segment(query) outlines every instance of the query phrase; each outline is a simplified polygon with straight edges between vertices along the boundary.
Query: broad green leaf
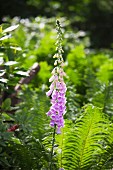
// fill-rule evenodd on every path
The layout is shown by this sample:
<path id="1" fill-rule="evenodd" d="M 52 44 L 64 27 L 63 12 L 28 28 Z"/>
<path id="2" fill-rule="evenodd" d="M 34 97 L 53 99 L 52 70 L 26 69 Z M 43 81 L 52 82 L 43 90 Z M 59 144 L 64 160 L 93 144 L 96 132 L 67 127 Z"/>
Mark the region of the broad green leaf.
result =
<path id="1" fill-rule="evenodd" d="M 0 37 L 0 41 L 5 40 L 9 38 L 11 38 L 11 34 L 4 36 L 1 38 Z"/>
<path id="2" fill-rule="evenodd" d="M 22 49 L 23 48 L 19 47 L 10 46 L 10 48 L 18 51 L 21 51 Z"/>
<path id="3" fill-rule="evenodd" d="M 0 78 L 0 82 L 7 83 L 8 81 L 8 79 L 2 78 Z"/>
<path id="4" fill-rule="evenodd" d="M 5 121 L 6 120 L 13 120 L 10 116 L 10 114 L 4 113 L 2 115 Z"/>
<path id="5" fill-rule="evenodd" d="M 21 71 L 18 71 L 15 73 L 23 76 L 29 76 L 28 72 Z"/>
<path id="6" fill-rule="evenodd" d="M 13 25 L 15 26 L 11 26 L 5 29 L 3 32 L 4 33 L 10 32 L 18 28 L 19 25 Z"/>
<path id="7" fill-rule="evenodd" d="M 5 110 L 10 110 L 11 103 L 11 99 L 9 98 L 7 98 L 2 104 L 2 109 Z"/>
<path id="8" fill-rule="evenodd" d="M 17 144 L 21 144 L 20 139 L 13 137 L 11 138 L 13 142 Z"/>
<path id="9" fill-rule="evenodd" d="M 1 74 L 0 72 L 0 77 L 2 77 L 5 73 L 5 72 L 4 70 Z"/>
<path id="10" fill-rule="evenodd" d="M 3 65 L 9 66 L 14 65 L 19 63 L 15 61 L 9 61 L 7 62 Z"/>

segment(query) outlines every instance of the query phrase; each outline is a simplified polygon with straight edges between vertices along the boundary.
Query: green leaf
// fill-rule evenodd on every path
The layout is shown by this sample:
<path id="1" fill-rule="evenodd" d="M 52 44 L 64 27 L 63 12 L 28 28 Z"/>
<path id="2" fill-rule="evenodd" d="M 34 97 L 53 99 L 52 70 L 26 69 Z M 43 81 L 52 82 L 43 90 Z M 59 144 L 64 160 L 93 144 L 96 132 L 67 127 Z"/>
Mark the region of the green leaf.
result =
<path id="1" fill-rule="evenodd" d="M 106 64 L 101 65 L 101 66 L 98 72 L 97 71 L 97 76 L 100 81 L 104 83 L 108 84 L 109 81 L 112 81 L 113 77 L 112 79 L 113 75 L 113 59 L 110 59 L 110 60 L 105 63 Z"/>
<path id="2" fill-rule="evenodd" d="M 11 103 L 11 99 L 9 98 L 7 98 L 2 104 L 2 109 L 6 111 L 9 110 L 10 110 Z"/>
<path id="3" fill-rule="evenodd" d="M 8 79 L 2 78 L 0 78 L 0 82 L 5 83 L 9 82 L 8 81 Z"/>
<path id="4" fill-rule="evenodd" d="M 2 65 L 4 61 L 2 56 L 1 58 L 0 56 L 0 65 Z"/>
<path id="5" fill-rule="evenodd" d="M 3 32 L 4 33 L 10 32 L 18 28 L 19 25 L 13 25 L 15 26 L 11 26 L 5 29 Z"/>
<path id="6" fill-rule="evenodd" d="M 12 120 L 13 122 L 13 120 L 10 115 L 11 114 L 3 113 L 2 115 L 4 120 Z"/>
<path id="7" fill-rule="evenodd" d="M 11 138 L 13 142 L 17 144 L 21 144 L 21 143 L 20 139 L 13 137 Z"/>
<path id="8" fill-rule="evenodd" d="M 3 65 L 9 66 L 14 65 L 19 63 L 15 61 L 9 61 L 7 62 Z"/>
<path id="9" fill-rule="evenodd" d="M 22 49 L 23 48 L 19 47 L 10 46 L 10 48 L 18 51 L 21 51 Z"/>
<path id="10" fill-rule="evenodd" d="M 22 71 L 18 71 L 15 73 L 23 76 L 29 76 L 29 73 L 27 72 Z"/>
<path id="11" fill-rule="evenodd" d="M 0 41 L 5 40 L 9 38 L 11 38 L 11 34 L 4 36 L 1 38 L 0 37 Z"/>

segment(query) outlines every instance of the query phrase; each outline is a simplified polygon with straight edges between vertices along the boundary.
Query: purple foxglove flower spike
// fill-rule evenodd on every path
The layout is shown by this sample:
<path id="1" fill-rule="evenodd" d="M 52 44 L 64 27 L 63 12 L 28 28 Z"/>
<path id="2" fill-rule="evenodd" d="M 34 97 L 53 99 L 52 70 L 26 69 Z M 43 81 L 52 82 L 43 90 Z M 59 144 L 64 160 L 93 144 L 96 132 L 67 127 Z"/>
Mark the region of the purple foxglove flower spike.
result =
<path id="1" fill-rule="evenodd" d="M 57 53 L 52 57 L 55 58 L 55 62 L 54 63 L 55 67 L 52 71 L 52 75 L 49 80 L 49 82 L 51 82 L 50 88 L 48 92 L 46 92 L 47 97 L 48 96 L 51 96 L 51 102 L 52 106 L 51 106 L 49 111 L 46 114 L 51 117 L 50 126 L 53 127 L 56 125 L 58 135 L 60 132 L 61 134 L 61 128 L 64 127 L 64 122 L 63 115 L 65 114 L 66 110 L 66 105 L 65 107 L 66 101 L 66 99 L 65 94 L 67 89 L 63 78 L 66 74 L 63 69 L 64 63 L 64 61 L 62 55 L 63 50 L 62 49 L 62 41 L 61 43 L 62 38 L 61 36 L 62 34 L 60 25 L 57 25 L 57 31 L 58 35 L 57 40 Z"/>

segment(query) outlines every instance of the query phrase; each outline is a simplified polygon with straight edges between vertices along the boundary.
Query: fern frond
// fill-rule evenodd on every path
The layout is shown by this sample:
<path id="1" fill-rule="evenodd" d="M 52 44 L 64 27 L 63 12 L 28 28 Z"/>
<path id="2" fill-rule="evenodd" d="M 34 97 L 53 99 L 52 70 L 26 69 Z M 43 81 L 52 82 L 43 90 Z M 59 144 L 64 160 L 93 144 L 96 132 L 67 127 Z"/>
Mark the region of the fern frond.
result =
<path id="1" fill-rule="evenodd" d="M 108 133 L 106 129 L 106 128 L 108 125 L 109 124 L 107 119 L 104 116 L 102 112 L 99 108 L 95 107 L 92 105 L 88 105 L 85 109 L 84 113 L 78 118 L 75 124 L 72 124 L 72 122 L 68 123 L 64 129 L 64 142 L 63 140 L 64 145 L 62 149 L 62 161 L 63 167 L 67 170 L 88 170 L 93 168 L 93 165 L 97 165 L 97 160 L 99 159 L 99 155 L 100 155 L 105 152 L 105 150 L 103 146 L 106 144 L 105 141 L 105 139 Z"/>
<path id="2" fill-rule="evenodd" d="M 106 88 L 106 89 L 105 93 L 106 91 L 105 95 L 104 106 L 103 111 L 108 114 L 111 118 L 113 120 L 112 118 L 113 114 L 113 83 L 112 82 L 110 83 L 109 84 Z"/>
<path id="3" fill-rule="evenodd" d="M 111 170 L 113 167 L 113 123 L 111 122 L 108 123 L 110 124 L 106 126 L 106 129 L 108 133 L 106 140 L 105 138 L 105 143 L 107 143 L 103 145 L 105 152 L 103 152 L 100 156 L 99 154 L 99 158 L 97 162 L 98 166 L 98 168 L 95 164 L 93 167 L 94 170 Z"/>
<path id="4" fill-rule="evenodd" d="M 50 143 L 43 144 L 43 141 L 46 136 L 50 134 L 49 120 L 46 115 L 46 113 L 49 109 L 48 104 L 48 100 L 45 94 L 45 92 L 40 91 L 38 92 L 34 91 L 34 92 L 29 89 L 26 89 L 21 96 L 23 102 L 22 102 L 18 105 L 19 109 L 15 112 L 15 116 L 14 114 L 13 117 L 16 123 L 19 124 L 19 131 L 15 131 L 15 136 L 22 141 L 22 145 L 14 146 L 13 144 L 12 148 L 12 152 L 9 154 L 16 158 L 15 159 L 16 164 L 18 164 L 18 167 L 22 168 L 25 170 L 25 165 L 27 169 L 36 169 L 40 170 L 42 168 L 48 168 L 49 156 L 49 151 L 46 146 L 50 145 L 48 144 Z"/>
<path id="5" fill-rule="evenodd" d="M 81 98 L 80 100 L 81 96 L 78 94 L 77 94 L 76 90 L 75 85 L 70 82 L 68 82 L 66 86 L 67 88 L 66 96 L 67 98 L 67 102 L 66 109 L 68 114 L 67 115 L 66 113 L 64 117 L 68 119 L 75 120 L 77 116 L 80 111 Z"/>
<path id="6" fill-rule="evenodd" d="M 37 93 L 30 90 L 31 89 L 26 89 L 21 96 L 23 103 L 22 101 L 19 105 L 19 109 L 16 112 L 14 118 L 16 122 L 20 124 L 20 127 L 27 131 L 27 133 L 28 133 L 30 129 L 30 135 L 32 131 L 32 135 L 39 139 L 42 139 L 44 136 L 46 130 L 47 133 L 47 127 L 49 123 L 49 121 L 46 115 L 46 111 L 47 112 L 49 108 L 48 106 L 49 104 L 48 99 L 45 94 L 45 92 L 37 92 Z"/>

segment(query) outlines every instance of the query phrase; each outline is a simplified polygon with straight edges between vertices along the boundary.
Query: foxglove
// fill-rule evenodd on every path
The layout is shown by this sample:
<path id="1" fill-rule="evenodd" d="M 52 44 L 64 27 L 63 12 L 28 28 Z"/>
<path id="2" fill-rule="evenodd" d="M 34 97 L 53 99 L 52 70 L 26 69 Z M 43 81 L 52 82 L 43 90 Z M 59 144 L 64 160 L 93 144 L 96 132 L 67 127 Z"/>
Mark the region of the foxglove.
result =
<path id="1" fill-rule="evenodd" d="M 62 34 L 60 27 L 59 28 L 59 23 L 57 23 L 58 25 L 57 29 L 58 33 L 57 42 L 57 53 L 52 57 L 55 58 L 54 66 L 55 66 L 53 70 L 52 71 L 52 75 L 49 80 L 49 82 L 51 82 L 50 88 L 46 95 L 51 97 L 51 105 L 50 110 L 46 113 L 48 117 L 49 115 L 51 119 L 50 124 L 51 127 L 55 127 L 56 125 L 57 130 L 57 134 L 60 134 L 61 132 L 61 128 L 64 127 L 64 120 L 63 115 L 65 114 L 66 110 L 66 98 L 65 96 L 67 88 L 66 87 L 64 80 L 64 76 L 66 76 L 66 75 L 63 69 L 64 63 L 62 55 L 63 49 L 62 51 L 61 36 L 61 32 Z"/>

